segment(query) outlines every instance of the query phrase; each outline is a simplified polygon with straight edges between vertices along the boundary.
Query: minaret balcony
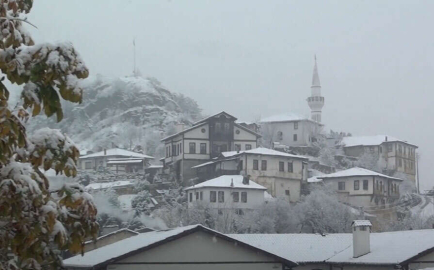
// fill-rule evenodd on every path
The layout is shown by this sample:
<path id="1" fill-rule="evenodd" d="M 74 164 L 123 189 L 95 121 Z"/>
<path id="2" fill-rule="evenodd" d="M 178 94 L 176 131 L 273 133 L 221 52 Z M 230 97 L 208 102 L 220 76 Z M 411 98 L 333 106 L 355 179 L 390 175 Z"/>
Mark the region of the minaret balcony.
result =
<path id="1" fill-rule="evenodd" d="M 324 97 L 320 96 L 310 96 L 312 97 L 308 97 L 307 101 L 310 103 L 311 102 L 324 102 Z"/>

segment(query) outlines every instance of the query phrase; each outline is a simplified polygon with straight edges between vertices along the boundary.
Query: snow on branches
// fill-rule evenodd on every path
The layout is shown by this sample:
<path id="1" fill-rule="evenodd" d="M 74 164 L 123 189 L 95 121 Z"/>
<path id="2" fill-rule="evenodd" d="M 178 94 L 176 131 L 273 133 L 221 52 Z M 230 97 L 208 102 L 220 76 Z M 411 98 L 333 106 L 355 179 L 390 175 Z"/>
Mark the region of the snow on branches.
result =
<path id="1" fill-rule="evenodd" d="M 65 249 L 75 253 L 84 251 L 82 244 L 89 236 L 96 237 L 98 230 L 96 219 L 97 210 L 91 196 L 77 184 L 65 185 L 57 192 L 50 191 L 48 180 L 39 168 L 52 169 L 67 176 L 76 176 L 76 163 L 79 156 L 79 151 L 72 141 L 58 130 L 45 128 L 37 131 L 28 137 L 22 120 L 27 121 L 29 115 L 26 109 L 32 108 L 32 114 L 37 115 L 43 110 L 48 117 L 56 113 L 58 122 L 62 119 L 63 115 L 60 99 L 75 102 L 81 102 L 82 96 L 79 80 L 88 77 L 88 71 L 82 59 L 70 43 L 46 44 L 35 45 L 29 34 L 23 27 L 23 23 L 28 23 L 25 16 L 32 9 L 33 0 L 0 0 L 0 71 L 7 76 L 0 78 L 0 269 L 57 269 L 61 262 L 60 250 Z M 6 78 L 13 84 L 24 85 L 21 97 L 24 106 L 11 111 L 8 104 L 9 92 L 2 82 Z"/>

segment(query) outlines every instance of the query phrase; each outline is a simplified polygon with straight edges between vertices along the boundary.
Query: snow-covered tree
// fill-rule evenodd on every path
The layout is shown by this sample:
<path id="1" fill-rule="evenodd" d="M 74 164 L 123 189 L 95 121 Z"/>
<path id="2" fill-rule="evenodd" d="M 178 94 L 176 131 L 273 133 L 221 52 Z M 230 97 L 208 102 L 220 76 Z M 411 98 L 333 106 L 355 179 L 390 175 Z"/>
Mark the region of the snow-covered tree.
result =
<path id="1" fill-rule="evenodd" d="M 33 0 L 0 0 L 0 70 L 4 75 L 0 83 L 0 269 L 57 269 L 60 262 L 60 249 L 67 249 L 73 253 L 83 251 L 82 244 L 87 237 L 96 235 L 98 231 L 96 220 L 97 211 L 90 196 L 77 184 L 65 184 L 61 189 L 54 191 L 50 189 L 48 180 L 39 168 L 52 169 L 59 173 L 71 176 L 76 176 L 76 162 L 79 156 L 79 151 L 72 141 L 59 131 L 45 128 L 27 137 L 23 121 L 28 119 L 29 115 L 26 109 L 32 109 L 32 116 L 38 115 L 43 111 L 48 118 L 55 114 L 59 122 L 63 117 L 60 99 L 78 103 L 82 98 L 82 91 L 79 85 L 80 79 L 88 77 L 88 71 L 80 57 L 71 44 L 67 43 L 35 45 L 28 32 L 23 28 L 27 21 L 25 16 L 31 11 Z M 23 106 L 11 111 L 8 104 L 9 92 L 3 82 L 5 77 L 13 84 L 24 85 L 21 97 Z"/>
<path id="2" fill-rule="evenodd" d="M 370 170 L 378 172 L 381 172 L 381 169 L 379 163 L 379 156 L 380 155 L 376 154 L 366 152 L 362 154 L 355 163 L 356 166 Z"/>
<path id="3" fill-rule="evenodd" d="M 151 210 L 153 205 L 151 201 L 151 195 L 148 191 L 144 190 L 140 192 L 139 192 L 136 197 L 132 200 L 131 205 L 132 207 L 135 211 L 137 215 L 140 215 L 142 213 L 148 214 L 150 210 Z"/>
<path id="4" fill-rule="evenodd" d="M 354 219 L 349 207 L 339 202 L 335 194 L 333 194 L 331 190 L 326 187 L 319 187 L 312 190 L 310 194 L 303 198 L 303 200 L 293 208 L 298 218 L 300 224 L 303 230 L 307 228 L 314 233 L 338 233 L 349 232 L 351 228 L 351 224 Z"/>

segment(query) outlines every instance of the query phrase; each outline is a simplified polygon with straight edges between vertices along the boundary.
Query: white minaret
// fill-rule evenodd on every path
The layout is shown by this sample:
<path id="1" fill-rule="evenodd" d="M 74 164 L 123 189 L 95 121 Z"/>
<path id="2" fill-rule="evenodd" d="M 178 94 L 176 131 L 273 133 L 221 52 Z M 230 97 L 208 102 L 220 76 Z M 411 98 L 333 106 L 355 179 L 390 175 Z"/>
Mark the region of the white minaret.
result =
<path id="1" fill-rule="evenodd" d="M 316 55 L 315 56 L 315 63 L 313 73 L 312 83 L 311 90 L 311 96 L 307 99 L 309 107 L 310 107 L 311 111 L 311 119 L 315 121 L 320 123 L 321 121 L 321 117 L 322 109 L 324 105 L 324 97 L 321 96 L 321 87 L 318 72 L 317 66 Z"/>

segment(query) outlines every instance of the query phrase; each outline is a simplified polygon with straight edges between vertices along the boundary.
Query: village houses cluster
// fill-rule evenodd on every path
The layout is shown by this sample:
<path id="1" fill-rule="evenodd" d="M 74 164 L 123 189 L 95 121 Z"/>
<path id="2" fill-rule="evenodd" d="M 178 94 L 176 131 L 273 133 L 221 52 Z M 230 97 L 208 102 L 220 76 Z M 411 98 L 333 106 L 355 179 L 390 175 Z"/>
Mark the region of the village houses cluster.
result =
<path id="1" fill-rule="evenodd" d="M 311 95 L 306 99 L 311 111 L 310 118 L 294 113 L 288 113 L 264 118 L 255 124 L 238 121 L 236 117 L 226 112 L 220 112 L 194 123 L 189 127 L 178 123 L 176 132 L 161 139 L 164 146 L 165 155 L 157 165 L 153 157 L 119 148 L 108 149 L 95 153 L 88 153 L 80 157 L 78 166 L 80 170 L 101 171 L 110 171 L 118 174 L 140 172 L 163 175 L 172 180 L 181 183 L 187 193 L 188 207 L 205 206 L 220 211 L 235 211 L 240 214 L 249 209 L 254 209 L 268 200 L 281 199 L 291 203 L 297 203 L 302 196 L 308 192 L 310 185 L 327 185 L 334 189 L 340 201 L 351 207 L 378 214 L 377 210 L 387 208 L 400 198 L 400 185 L 406 180 L 418 185 L 417 166 L 417 145 L 386 135 L 358 136 L 342 133 L 337 136 L 329 136 L 325 131 L 321 116 L 325 100 L 321 93 L 321 86 L 315 57 L 311 90 Z M 350 169 L 342 170 L 321 161 L 315 153 L 321 143 L 337 150 L 333 158 L 340 162 L 350 163 Z M 374 160 L 378 168 L 374 170 L 356 166 L 358 160 L 367 156 Z M 395 219 L 393 211 L 386 214 L 390 218 Z M 114 188 L 119 188 L 121 184 L 111 184 Z M 89 188 L 98 189 L 98 185 L 93 184 Z M 124 180 L 125 189 L 129 186 Z"/>
<path id="2" fill-rule="evenodd" d="M 201 261 L 212 261 L 217 265 L 225 264 L 225 269 L 328 269 L 419 269 L 433 265 L 434 232 L 401 232 L 407 245 L 414 245 L 409 249 L 399 249 L 400 242 L 395 233 L 370 233 L 375 217 L 381 215 L 392 221 L 397 219 L 394 205 L 400 197 L 401 186 L 406 182 L 418 186 L 417 146 L 404 140 L 387 135 L 355 136 L 343 133 L 328 134 L 322 121 L 322 110 L 326 99 L 322 96 L 317 64 L 315 57 L 311 94 L 306 100 L 312 112 L 310 117 L 289 113 L 264 118 L 256 123 L 243 122 L 227 112 L 216 113 L 189 126 L 179 124 L 175 133 L 161 139 L 166 154 L 158 161 L 147 155 L 117 148 L 81 155 L 78 166 L 82 171 L 110 171 L 118 175 L 139 172 L 155 175 L 181 184 L 186 194 L 188 208 L 207 207 L 221 215 L 226 211 L 232 211 L 240 215 L 258 208 L 265 203 L 278 199 L 293 204 L 299 202 L 311 186 L 325 185 L 333 189 L 340 202 L 365 213 L 368 220 L 354 221 L 352 234 L 316 235 L 297 234 L 263 235 L 224 235 L 201 226 L 189 226 L 161 232 L 148 232 L 143 236 L 133 232 L 122 232 L 124 240 L 91 251 L 83 257 L 73 257 L 64 262 L 71 269 L 93 268 L 125 269 L 148 260 L 153 261 L 149 265 L 162 265 L 165 270 L 175 265 L 190 269 L 192 265 L 203 265 Z M 119 181 L 108 183 L 92 183 L 86 189 L 91 190 L 114 188 L 121 197 L 130 195 L 131 181 Z M 347 169 L 341 169 L 318 158 L 318 149 L 322 148 L 332 148 L 334 162 L 347 164 Z M 165 250 L 159 246 L 172 250 L 178 250 L 179 258 L 168 258 L 164 256 Z M 359 160 L 375 161 L 376 170 L 364 167 Z M 390 241 L 387 247 L 381 246 L 384 240 Z M 415 243 L 417 237 L 424 243 Z M 152 203 L 158 206 L 158 201 L 153 199 Z M 151 246 L 154 252 L 146 252 Z M 127 204 L 124 209 L 132 209 Z"/>

